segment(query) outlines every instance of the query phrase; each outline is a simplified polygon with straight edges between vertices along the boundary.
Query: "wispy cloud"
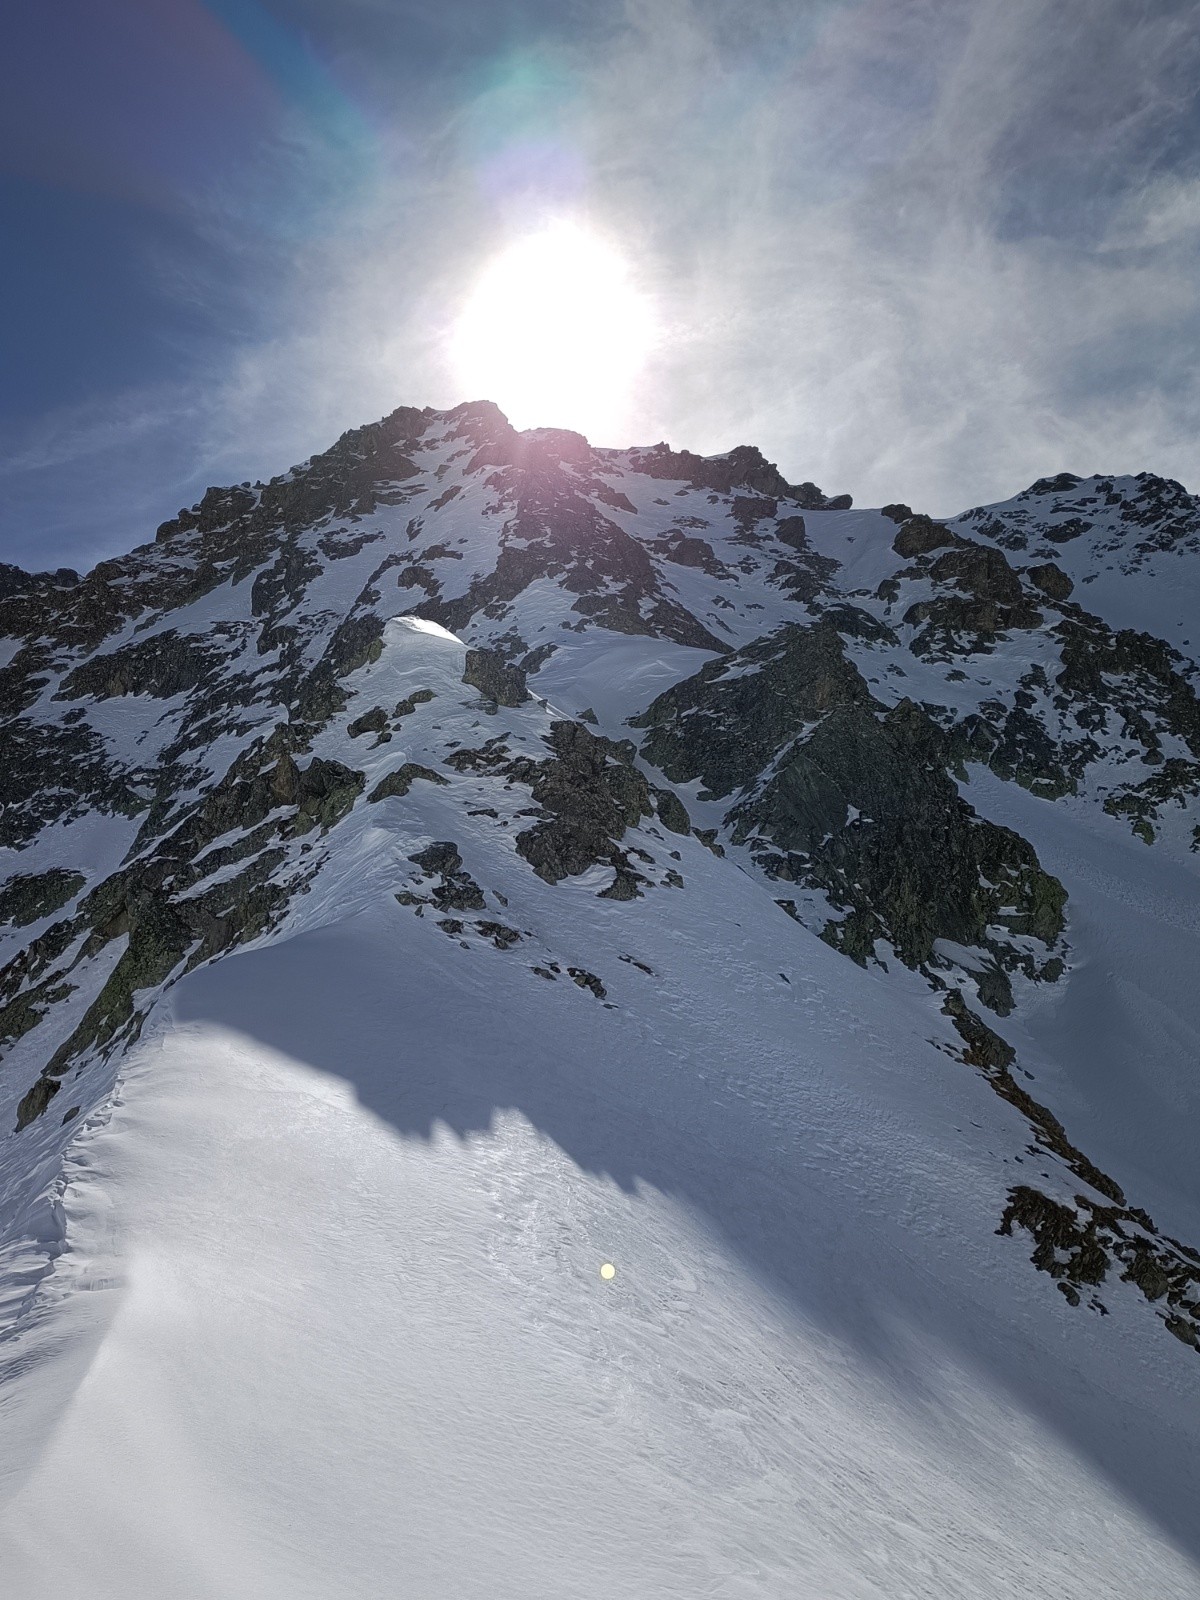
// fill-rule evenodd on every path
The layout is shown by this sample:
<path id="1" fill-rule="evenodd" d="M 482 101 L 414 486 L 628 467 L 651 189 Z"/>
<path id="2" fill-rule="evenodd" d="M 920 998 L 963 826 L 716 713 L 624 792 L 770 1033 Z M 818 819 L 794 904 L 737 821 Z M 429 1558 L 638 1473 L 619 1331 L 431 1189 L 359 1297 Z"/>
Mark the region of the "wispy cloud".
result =
<path id="1" fill-rule="evenodd" d="M 1157 470 L 1197 482 L 1200 385 L 1191 356 L 1200 334 L 1196 249 L 1200 220 L 1200 37 L 1193 4 L 1158 0 L 767 0 L 639 0 L 541 16 L 532 5 L 507 52 L 440 65 L 441 81 L 388 99 L 388 83 L 406 72 L 402 12 L 306 2 L 305 18 L 363 112 L 338 119 L 337 149 L 303 116 L 238 180 L 213 193 L 203 224 L 210 247 L 258 259 L 246 336 L 163 406 L 189 435 L 189 475 L 239 479 L 278 470 L 397 403 L 455 403 L 448 333 L 479 266 L 540 206 L 588 213 L 620 240 L 662 316 L 662 338 L 613 444 L 667 438 L 703 451 L 754 440 L 789 472 L 873 503 L 899 498 L 942 514 L 1009 493 L 1049 470 Z M 288 230 L 264 197 L 300 188 L 312 173 L 303 226 Z M 467 38 L 472 5 L 449 5 L 447 26 Z M 178 293 L 215 293 L 182 276 Z M 133 405 L 130 432 L 148 426 Z"/>

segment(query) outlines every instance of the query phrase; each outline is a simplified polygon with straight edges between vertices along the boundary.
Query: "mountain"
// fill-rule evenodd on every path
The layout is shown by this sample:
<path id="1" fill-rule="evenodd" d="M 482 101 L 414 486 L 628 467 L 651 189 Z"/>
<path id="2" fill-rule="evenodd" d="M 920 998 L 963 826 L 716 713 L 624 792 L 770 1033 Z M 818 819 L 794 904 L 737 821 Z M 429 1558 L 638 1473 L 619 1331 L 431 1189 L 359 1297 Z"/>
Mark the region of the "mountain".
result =
<path id="1" fill-rule="evenodd" d="M 871 511 L 784 478 L 758 451 L 603 450 L 564 430 L 515 431 L 490 403 L 401 410 L 268 483 L 210 490 L 143 546 L 84 575 L 0 569 L 0 1022 L 4 1149 L 0 1180 L 0 1552 L 21 1598 L 86 1572 L 94 1596 L 800 1596 L 1199 1594 L 1200 1197 L 1196 1190 L 1200 817 L 1200 500 L 1155 476 L 1044 479 L 1010 501 L 942 522 L 898 504 Z"/>

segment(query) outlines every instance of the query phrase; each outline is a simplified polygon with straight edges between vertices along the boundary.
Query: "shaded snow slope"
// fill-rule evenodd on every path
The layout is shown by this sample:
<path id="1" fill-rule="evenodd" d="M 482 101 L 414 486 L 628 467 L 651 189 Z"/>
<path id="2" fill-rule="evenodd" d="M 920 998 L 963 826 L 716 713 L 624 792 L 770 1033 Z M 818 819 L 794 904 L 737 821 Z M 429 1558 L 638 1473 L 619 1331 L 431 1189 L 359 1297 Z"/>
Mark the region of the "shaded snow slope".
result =
<path id="1" fill-rule="evenodd" d="M 976 1131 L 992 1112 L 979 1078 L 922 1045 L 922 1001 L 903 1006 L 795 927 L 761 923 L 761 890 L 728 884 L 715 860 L 689 880 L 687 926 L 649 906 L 599 924 L 585 895 L 523 894 L 517 915 L 563 950 L 585 944 L 618 1010 L 571 984 L 533 977 L 515 952 L 459 948 L 393 903 L 231 958 L 186 980 L 124 1068 L 111 1115 L 79 1134 L 70 1159 L 61 1315 L 19 1336 L 16 1357 L 31 1367 L 4 1419 L 27 1464 L 9 1462 L 0 1532 L 13 1600 L 43 1595 L 83 1568 L 93 1596 L 349 1596 L 796 1596 L 1194 1594 L 1198 1570 L 1184 1552 L 1196 1490 L 1190 1353 L 1169 1341 L 1145 1353 L 1133 1303 L 1081 1327 L 1060 1297 L 1031 1291 L 1022 1258 L 993 1249 L 997 1178 Z M 620 961 L 630 945 L 654 977 Z"/>

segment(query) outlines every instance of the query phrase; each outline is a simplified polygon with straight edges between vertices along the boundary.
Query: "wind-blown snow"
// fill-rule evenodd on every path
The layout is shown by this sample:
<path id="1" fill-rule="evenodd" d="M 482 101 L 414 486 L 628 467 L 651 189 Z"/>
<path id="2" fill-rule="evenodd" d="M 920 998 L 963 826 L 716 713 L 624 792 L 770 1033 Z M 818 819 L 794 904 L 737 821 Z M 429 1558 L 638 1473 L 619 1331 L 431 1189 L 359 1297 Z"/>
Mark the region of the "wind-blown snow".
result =
<path id="1" fill-rule="evenodd" d="M 488 952 L 466 957 L 437 933 L 384 910 L 221 963 L 178 987 L 172 1012 L 127 1064 L 113 1112 L 77 1138 L 65 1200 L 71 1244 L 63 1319 L 25 1334 L 21 1356 L 36 1364 L 8 1433 L 26 1463 L 9 1472 L 0 1528 L 13 1600 L 35 1600 L 83 1570 L 93 1596 L 352 1597 L 382 1590 L 417 1597 L 806 1596 L 1195 1594 L 1195 1574 L 1138 1495 L 1182 1514 L 1195 1485 L 1172 1417 L 1141 1412 L 1148 1376 L 1121 1370 L 1118 1341 L 1072 1322 L 1068 1306 L 1029 1292 L 1024 1262 L 992 1257 L 994 1186 L 972 1152 L 971 1102 L 987 1093 L 955 1063 L 931 1084 L 913 1057 L 883 1054 L 891 1002 L 850 1000 L 833 953 L 814 970 L 790 954 L 791 985 L 766 968 L 762 943 L 734 934 L 724 952 L 643 922 L 635 941 L 660 978 L 627 969 L 617 1034 L 589 994 L 534 978 L 510 1001 L 490 983 Z M 964 1132 L 932 1170 L 927 1140 L 947 1097 Z M 1109 1481 L 1104 1465 L 1110 1429 L 1143 1475 L 1137 1487 Z M 947 1318 L 938 1287 L 952 1259 L 963 1296 Z M 1184 1406 L 1191 1376 L 1181 1347 L 1171 1388 Z M 1079 1337 L 1088 1345 L 1089 1385 L 1075 1377 Z M 69 1396 L 57 1416 L 39 1389 Z"/>

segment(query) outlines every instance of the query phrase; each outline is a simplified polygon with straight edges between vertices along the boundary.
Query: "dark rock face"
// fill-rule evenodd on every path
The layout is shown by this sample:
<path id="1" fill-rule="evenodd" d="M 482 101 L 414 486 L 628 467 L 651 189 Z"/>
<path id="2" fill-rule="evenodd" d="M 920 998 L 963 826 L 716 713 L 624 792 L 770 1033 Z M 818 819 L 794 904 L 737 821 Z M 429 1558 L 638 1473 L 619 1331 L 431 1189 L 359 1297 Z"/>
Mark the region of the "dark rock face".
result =
<path id="1" fill-rule="evenodd" d="M 676 834 L 685 835 L 691 833 L 691 823 L 687 810 L 673 790 L 654 788 L 653 793 L 658 816 L 663 825 Z"/>
<path id="2" fill-rule="evenodd" d="M 271 879 L 285 856 L 281 841 L 335 826 L 353 805 L 364 785 L 363 775 L 337 762 L 314 758 L 302 769 L 293 758 L 291 733 L 283 726 L 251 746 L 163 838 L 96 886 L 79 902 L 74 915 L 55 924 L 0 971 L 0 1038 L 19 1038 L 38 1024 L 50 1006 L 74 991 L 87 965 L 119 938 L 126 946 L 75 1029 L 43 1067 L 42 1081 L 60 1079 L 86 1051 L 108 1051 L 137 1037 L 146 1013 L 139 994 L 151 994 L 173 977 L 264 932 L 285 905 L 304 875 L 282 882 Z M 22 1102 L 21 1127 L 43 1111 L 55 1091 L 35 1084 Z M 219 880 L 205 890 L 204 881 L 214 876 Z"/>
<path id="3" fill-rule="evenodd" d="M 952 537 L 955 544 L 932 561 L 923 561 L 921 570 L 941 591 L 931 599 L 920 601 L 905 611 L 904 623 L 923 628 L 911 645 L 915 655 L 940 661 L 954 655 L 973 654 L 991 648 L 996 638 L 1014 629 L 1029 630 L 1042 626 L 1043 616 L 1026 596 L 1020 578 L 1000 550 Z M 937 525 L 930 524 L 930 531 L 922 529 L 906 547 L 924 545 L 923 555 L 942 546 L 932 542 L 938 534 Z M 912 525 L 907 523 L 895 539 L 898 546 Z"/>
<path id="4" fill-rule="evenodd" d="M 1067 471 L 1055 476 L 1036 480 L 1027 490 L 1023 491 L 1021 498 L 1067 493 L 1078 486 L 1083 480 Z"/>
<path id="5" fill-rule="evenodd" d="M 941 734 L 920 709 L 907 700 L 879 719 L 864 706 L 831 713 L 788 759 L 761 794 L 735 811 L 734 838 L 754 835 L 787 852 L 789 876 L 824 887 L 832 902 L 848 911 L 845 922 L 828 930 L 831 941 L 860 962 L 872 957 L 876 938 L 888 939 L 904 963 L 918 968 L 932 962 L 937 939 L 990 950 L 1003 965 L 1027 966 L 1015 949 L 989 934 L 989 927 L 1006 926 L 1013 935 L 1033 934 L 1050 948 L 1062 932 L 1065 891 L 1041 869 L 1032 848 L 1012 832 L 980 819 L 960 797 L 947 772 L 951 754 Z"/>
<path id="6" fill-rule="evenodd" d="M 224 658 L 222 653 L 208 648 L 199 640 L 185 638 L 169 630 L 122 648 L 110 654 L 94 656 L 65 678 L 55 699 L 77 699 L 83 696 L 105 699 L 118 696 L 143 694 L 158 698 L 167 698 L 190 691 L 205 681 L 213 662 Z"/>
<path id="7" fill-rule="evenodd" d="M 402 797 L 407 795 L 413 782 L 419 780 L 443 786 L 450 781 L 434 770 L 416 763 L 407 762 L 379 782 L 368 797 L 369 802 L 376 803 L 390 797 Z"/>
<path id="8" fill-rule="evenodd" d="M 899 556 L 908 559 L 927 554 L 935 550 L 956 545 L 959 541 L 957 536 L 948 528 L 923 515 L 911 516 L 902 524 L 893 541 L 893 548 Z M 891 510 L 896 511 L 908 508 L 892 507 Z"/>
<path id="9" fill-rule="evenodd" d="M 146 798 L 138 789 L 137 777 L 114 761 L 100 737 L 89 726 L 42 722 L 19 717 L 10 720 L 3 730 L 4 759 L 0 766 L 0 846 L 20 848 L 34 838 L 46 824 L 80 815 L 90 807 L 111 814 L 134 816 L 146 808 Z"/>
<path id="10" fill-rule="evenodd" d="M 20 1132 L 38 1117 L 44 1113 L 54 1096 L 59 1092 L 61 1085 L 56 1079 L 39 1077 L 18 1103 L 15 1131 Z"/>
<path id="11" fill-rule="evenodd" d="M 648 783 L 631 763 L 632 750 L 597 736 L 577 722 L 553 723 L 550 736 L 551 758 L 538 767 L 531 785 L 532 798 L 547 812 L 546 818 L 517 837 L 517 848 L 538 875 L 551 884 L 604 861 L 613 865 L 617 875 L 615 883 L 632 887 L 638 878 L 616 846 L 626 829 L 652 813 Z"/>
<path id="12" fill-rule="evenodd" d="M 355 738 L 371 732 L 382 734 L 387 733 L 389 720 L 386 710 L 382 707 L 374 707 L 347 724 L 347 732 L 351 738 Z"/>
<path id="13" fill-rule="evenodd" d="M 653 813 L 648 782 L 632 764 L 633 747 L 596 736 L 579 722 L 553 722 L 548 740 L 552 755 L 542 762 L 512 755 L 503 738 L 473 750 L 457 750 L 446 761 L 459 771 L 490 773 L 506 781 L 528 785 L 543 814 L 540 820 L 517 836 L 516 849 L 544 881 L 554 884 L 598 864 L 610 864 L 616 875 L 603 896 L 616 899 L 635 898 L 644 876 L 636 871 L 618 844 L 626 829 Z"/>
<path id="14" fill-rule="evenodd" d="M 430 690 L 420 689 L 396 703 L 392 713 L 393 718 L 399 720 L 412 714 L 419 704 L 427 703 L 435 698 Z"/>
<path id="15" fill-rule="evenodd" d="M 453 841 L 436 841 L 425 849 L 408 858 L 428 876 L 438 880 L 427 897 L 402 894 L 397 897 L 403 904 L 430 903 L 438 911 L 470 911 L 486 909 L 486 900 L 482 889 L 465 869 L 461 854 Z"/>
<path id="16" fill-rule="evenodd" d="M 1073 591 L 1074 586 L 1071 579 L 1055 563 L 1045 563 L 1028 568 L 1025 577 L 1043 594 L 1054 601 L 1063 601 L 1069 599 Z"/>
<path id="17" fill-rule="evenodd" d="M 649 730 L 642 753 L 676 783 L 703 777 L 706 798 L 724 797 L 756 778 L 779 750 L 833 707 L 858 703 L 869 698 L 866 682 L 845 657 L 844 649 L 833 628 L 796 625 L 704 666 L 699 673 L 660 695 L 631 725 Z"/>
<path id="18" fill-rule="evenodd" d="M 496 651 L 488 649 L 468 649 L 464 665 L 463 682 L 477 688 L 484 697 L 498 705 L 514 707 L 525 703 L 529 697 L 525 671 L 519 667 L 507 664 Z"/>
<path id="19" fill-rule="evenodd" d="M 1105 1205 L 1079 1193 L 1071 1204 L 1056 1200 L 1027 1185 L 1013 1187 L 998 1232 L 1008 1236 L 1019 1226 L 1035 1241 L 1031 1259 L 1035 1267 L 1051 1276 L 1069 1303 L 1078 1306 L 1085 1297 L 1093 1309 L 1105 1310 L 1095 1292 L 1118 1268 L 1121 1280 L 1132 1283 L 1156 1307 L 1167 1330 L 1190 1348 L 1200 1351 L 1200 1253 L 1159 1233 L 1146 1213 L 1122 1204 Z"/>
<path id="20" fill-rule="evenodd" d="M 796 626 L 714 662 L 659 697 L 634 724 L 649 729 L 641 753 L 677 782 L 703 780 L 702 798 L 736 797 L 726 818 L 734 843 L 746 843 L 769 874 L 821 889 L 845 916 L 826 925 L 825 938 L 860 963 L 873 958 L 877 939 L 888 941 L 905 964 L 920 968 L 934 963 L 937 939 L 986 949 L 1000 969 L 1038 970 L 1015 940 L 1030 934 L 1052 948 L 1062 932 L 1065 893 L 1019 836 L 979 818 L 960 796 L 950 774 L 959 759 L 955 747 L 923 710 L 907 700 L 888 710 L 874 699 L 832 626 Z M 987 991 L 1007 1004 L 1007 980 L 1000 976 Z M 1011 943 L 988 930 L 1007 927 Z"/>
<path id="21" fill-rule="evenodd" d="M 18 874 L 0 886 L 0 923 L 11 923 L 19 927 L 29 925 L 59 910 L 79 892 L 86 882 L 82 874 L 65 869 L 53 869 L 39 874 Z"/>
<path id="22" fill-rule="evenodd" d="M 686 451 L 674 451 L 663 442 L 649 450 L 634 454 L 633 463 L 636 470 L 652 477 L 685 481 L 700 487 L 727 494 L 738 488 L 778 498 L 793 498 L 806 505 L 815 499 L 817 505 L 825 505 L 825 497 L 811 484 L 790 486 L 773 464 L 767 461 L 755 446 L 740 446 L 720 456 L 701 457 Z"/>

